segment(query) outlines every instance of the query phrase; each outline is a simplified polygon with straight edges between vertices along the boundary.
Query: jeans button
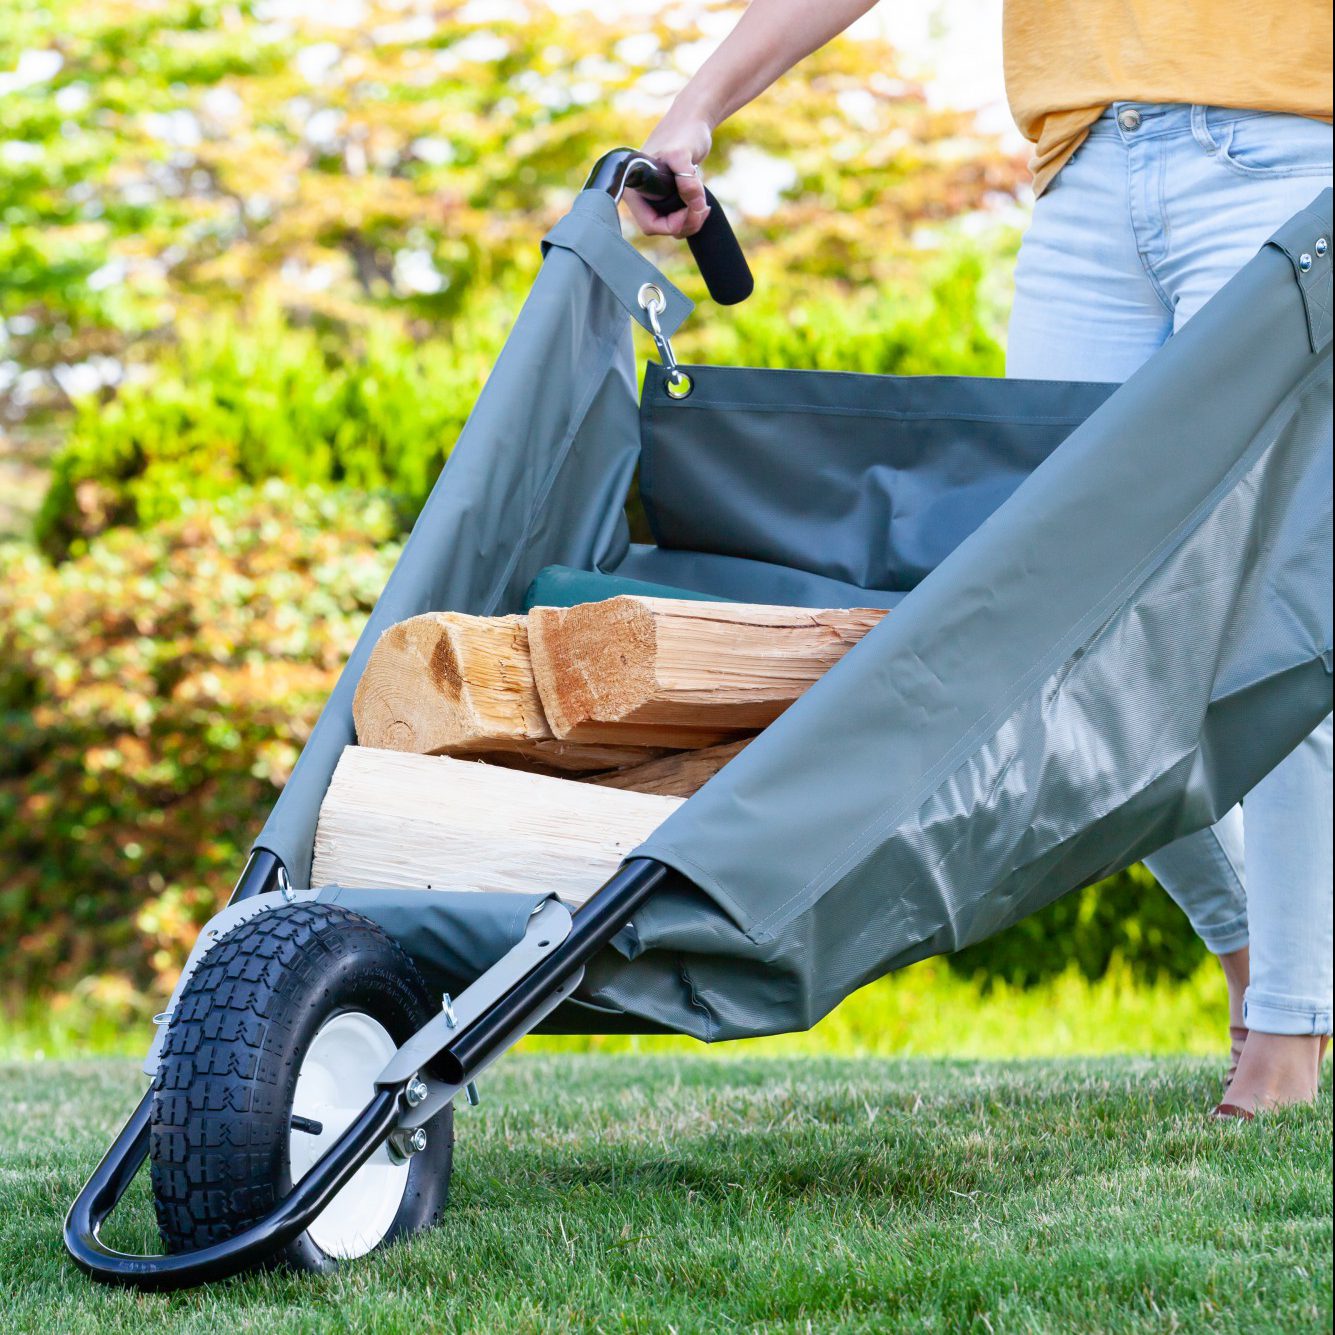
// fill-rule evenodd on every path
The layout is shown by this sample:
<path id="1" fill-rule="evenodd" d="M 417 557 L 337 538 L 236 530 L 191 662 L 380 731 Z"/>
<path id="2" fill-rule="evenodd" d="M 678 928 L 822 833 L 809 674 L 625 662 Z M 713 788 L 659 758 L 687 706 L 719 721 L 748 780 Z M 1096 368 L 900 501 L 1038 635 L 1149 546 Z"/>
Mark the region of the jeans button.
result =
<path id="1" fill-rule="evenodd" d="M 1134 132 L 1139 128 L 1142 122 L 1142 117 L 1140 112 L 1134 108 L 1125 108 L 1118 112 L 1117 121 L 1122 130 L 1128 132 Z"/>

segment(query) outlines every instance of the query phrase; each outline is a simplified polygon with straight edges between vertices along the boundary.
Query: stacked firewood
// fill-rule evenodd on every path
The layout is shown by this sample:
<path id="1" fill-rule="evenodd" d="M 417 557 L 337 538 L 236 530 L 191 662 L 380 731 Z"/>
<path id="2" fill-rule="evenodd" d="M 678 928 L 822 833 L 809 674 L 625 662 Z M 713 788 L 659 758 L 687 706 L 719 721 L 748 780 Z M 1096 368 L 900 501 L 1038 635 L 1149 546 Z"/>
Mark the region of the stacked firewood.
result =
<path id="1" fill-rule="evenodd" d="M 359 746 L 346 749 L 326 795 L 317 832 L 313 883 L 469 890 L 551 890 L 578 904 L 684 800 L 722 768 L 882 618 L 879 609 L 828 610 L 621 596 L 568 608 L 535 607 L 526 617 L 431 613 L 394 625 L 381 636 L 365 668 L 353 704 Z"/>

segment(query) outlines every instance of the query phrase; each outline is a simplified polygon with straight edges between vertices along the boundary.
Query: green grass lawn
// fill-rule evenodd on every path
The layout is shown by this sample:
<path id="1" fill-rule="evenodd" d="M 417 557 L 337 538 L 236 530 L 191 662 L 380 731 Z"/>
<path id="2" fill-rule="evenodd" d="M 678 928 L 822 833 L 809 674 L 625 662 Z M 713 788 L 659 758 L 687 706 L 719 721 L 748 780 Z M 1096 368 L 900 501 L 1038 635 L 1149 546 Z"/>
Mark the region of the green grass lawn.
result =
<path id="1" fill-rule="evenodd" d="M 0 1066 L 0 1329 L 7 1331 L 467 1331 L 1200 1330 L 1330 1330 L 1332 1313 L 1330 1077 L 1318 1108 L 1280 1112 L 1251 1125 L 1210 1123 L 1202 1114 L 1216 1095 L 1220 1063 L 1192 1058 L 979 1062 L 570 1055 L 510 1057 L 484 1085 L 482 1108 L 461 1110 L 448 1226 L 322 1280 L 272 1273 L 180 1295 L 144 1295 L 94 1288 L 65 1260 L 58 1238 L 63 1210 L 140 1088 L 132 1065 L 118 1061 Z M 127 1204 L 109 1240 L 143 1247 L 154 1240 L 150 1203 L 141 1188 Z"/>

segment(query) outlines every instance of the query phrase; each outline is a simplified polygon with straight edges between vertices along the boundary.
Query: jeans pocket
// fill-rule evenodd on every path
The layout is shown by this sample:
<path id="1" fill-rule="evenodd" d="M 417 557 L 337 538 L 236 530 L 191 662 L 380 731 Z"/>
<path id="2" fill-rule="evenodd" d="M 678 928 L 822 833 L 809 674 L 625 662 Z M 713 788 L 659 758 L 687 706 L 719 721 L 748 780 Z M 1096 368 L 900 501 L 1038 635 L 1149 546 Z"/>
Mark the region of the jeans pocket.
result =
<path id="1" fill-rule="evenodd" d="M 1232 172 L 1248 178 L 1264 177 L 1269 178 L 1330 176 L 1332 169 L 1332 127 L 1323 122 L 1300 116 L 1280 114 L 1263 114 L 1228 120 L 1212 128 L 1215 139 L 1219 144 L 1218 161 Z"/>

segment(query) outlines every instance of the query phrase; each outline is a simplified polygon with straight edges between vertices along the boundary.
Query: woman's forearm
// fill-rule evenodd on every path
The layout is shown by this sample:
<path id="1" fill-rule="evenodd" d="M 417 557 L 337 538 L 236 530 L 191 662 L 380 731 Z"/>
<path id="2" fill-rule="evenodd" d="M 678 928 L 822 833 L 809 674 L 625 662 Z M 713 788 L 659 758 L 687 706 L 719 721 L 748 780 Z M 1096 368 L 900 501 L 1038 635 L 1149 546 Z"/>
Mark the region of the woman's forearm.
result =
<path id="1" fill-rule="evenodd" d="M 669 115 L 699 116 L 712 129 L 755 98 L 797 63 L 832 39 L 873 7 L 877 0 L 753 0 L 737 25 L 680 93 Z"/>
<path id="2" fill-rule="evenodd" d="M 840 33 L 876 4 L 876 0 L 753 0 L 737 25 L 684 88 L 642 147 L 674 170 L 683 208 L 663 218 L 633 191 L 627 193 L 627 203 L 644 233 L 688 236 L 698 231 L 708 216 L 709 206 L 697 167 L 709 153 L 714 128 L 761 93 L 799 61 Z"/>

